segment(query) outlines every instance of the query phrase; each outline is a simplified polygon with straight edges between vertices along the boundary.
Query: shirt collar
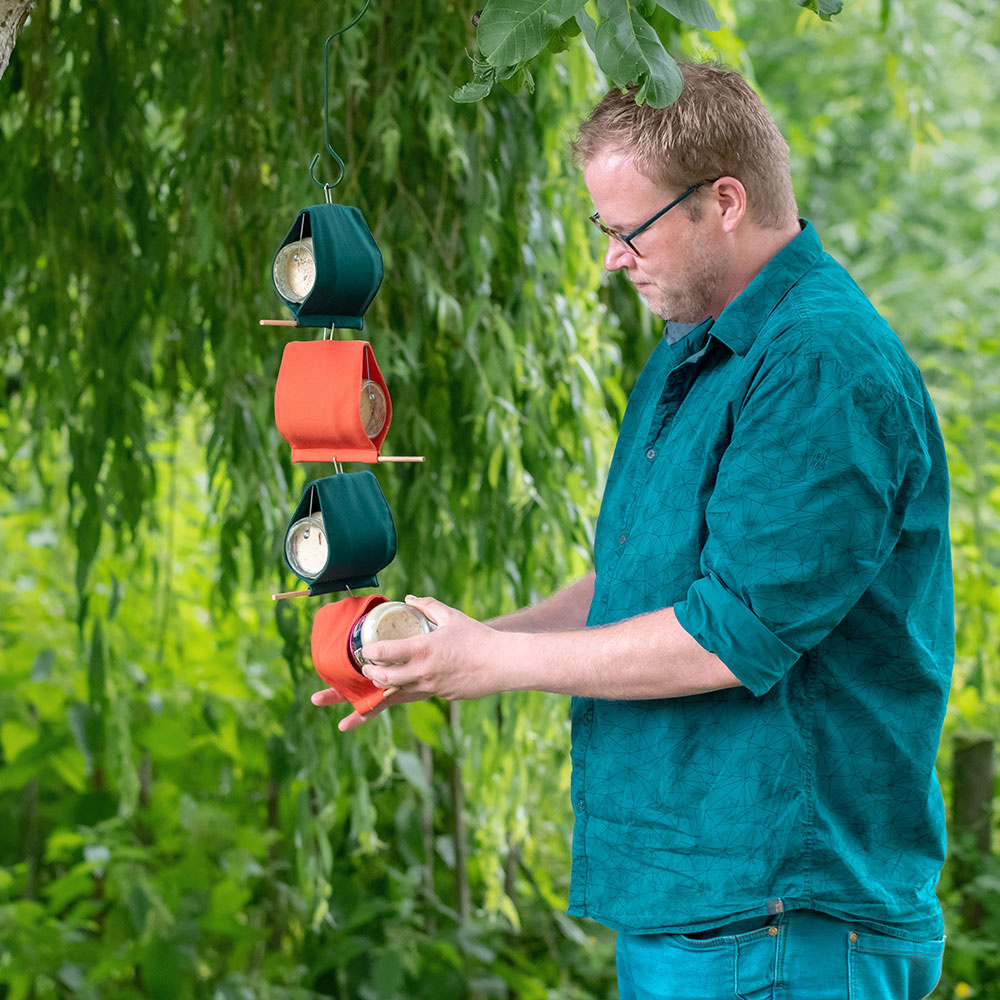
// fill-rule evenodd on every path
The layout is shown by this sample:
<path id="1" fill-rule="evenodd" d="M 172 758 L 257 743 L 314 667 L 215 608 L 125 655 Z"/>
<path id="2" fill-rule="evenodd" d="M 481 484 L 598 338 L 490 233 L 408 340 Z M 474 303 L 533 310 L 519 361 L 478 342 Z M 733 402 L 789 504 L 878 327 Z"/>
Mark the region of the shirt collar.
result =
<path id="1" fill-rule="evenodd" d="M 791 288 L 822 254 L 822 246 L 813 226 L 806 220 L 800 220 L 801 232 L 769 261 L 737 298 L 724 309 L 717 320 L 709 326 L 711 335 L 722 342 L 734 352 L 743 355 L 748 351 L 766 320 Z"/>

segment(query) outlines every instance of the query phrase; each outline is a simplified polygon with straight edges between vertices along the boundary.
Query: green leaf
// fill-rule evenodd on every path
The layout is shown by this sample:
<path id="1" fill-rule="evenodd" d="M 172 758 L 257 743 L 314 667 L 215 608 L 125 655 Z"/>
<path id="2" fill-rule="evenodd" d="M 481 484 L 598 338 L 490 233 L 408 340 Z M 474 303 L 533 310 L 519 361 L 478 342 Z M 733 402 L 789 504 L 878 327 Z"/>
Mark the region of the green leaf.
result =
<path id="1" fill-rule="evenodd" d="M 721 24 L 708 0 L 656 0 L 660 7 L 684 22 L 708 31 L 716 31 L 721 28 Z"/>
<path id="2" fill-rule="evenodd" d="M 123 589 L 118 576 L 112 573 L 112 587 L 107 609 L 106 619 L 110 622 L 114 617 L 120 604 L 123 594 Z"/>
<path id="3" fill-rule="evenodd" d="M 504 80 L 503 85 L 506 89 L 512 93 L 519 93 L 526 90 L 530 93 L 534 93 L 534 80 L 532 75 L 525 66 L 520 66 L 508 79 Z"/>
<path id="4" fill-rule="evenodd" d="M 107 701 L 106 678 L 106 662 L 103 632 L 100 620 L 96 620 L 94 624 L 92 633 L 88 663 L 88 695 L 90 707 L 99 706 L 103 707 Z"/>
<path id="5" fill-rule="evenodd" d="M 100 541 L 103 523 L 96 495 L 90 494 L 87 498 L 79 520 L 76 525 L 77 561 L 75 580 L 78 593 L 82 595 L 85 590 L 91 567 L 95 558 Z"/>
<path id="6" fill-rule="evenodd" d="M 586 10 L 581 10 L 576 14 L 574 19 L 582 32 L 590 48 L 595 50 L 595 43 L 596 23 Z"/>
<path id="7" fill-rule="evenodd" d="M 56 658 L 55 652 L 51 649 L 44 649 L 36 656 L 32 666 L 30 676 L 32 681 L 40 683 L 46 681 L 49 677 Z"/>
<path id="8" fill-rule="evenodd" d="M 67 707 L 67 726 L 85 763 L 87 774 L 93 773 L 97 756 L 100 750 L 103 734 L 102 717 L 84 702 L 72 702 Z"/>
<path id="9" fill-rule="evenodd" d="M 396 761 L 399 771 L 409 784 L 415 788 L 421 795 L 429 797 L 433 794 L 422 764 L 413 753 L 406 751 L 398 751 L 396 755 Z"/>
<path id="10" fill-rule="evenodd" d="M 507 66 L 530 59 L 544 49 L 552 34 L 568 19 L 574 17 L 584 6 L 586 0 L 495 0 L 485 6 L 478 25 L 477 35 L 480 51 L 493 66 Z"/>
<path id="11" fill-rule="evenodd" d="M 636 98 L 639 103 L 646 101 L 653 107 L 659 108 L 667 106 L 677 99 L 683 86 L 683 78 L 675 62 L 667 53 L 654 29 L 634 11 L 630 9 L 626 0 L 601 0 L 599 6 L 602 18 L 596 29 L 594 50 L 599 64 L 617 86 L 624 87 L 630 84 L 640 85 Z"/>
<path id="12" fill-rule="evenodd" d="M 441 748 L 442 744 L 441 732 L 444 721 L 441 711 L 434 703 L 426 701 L 412 702 L 407 707 L 407 712 L 414 735 L 423 742 L 435 748 Z"/>
<path id="13" fill-rule="evenodd" d="M 841 12 L 843 5 L 842 0 L 798 0 L 799 6 L 812 11 L 818 15 L 821 19 L 829 21 L 832 17 Z"/>
<path id="14" fill-rule="evenodd" d="M 577 20 L 578 14 L 574 17 L 569 19 L 560 26 L 551 36 L 547 44 L 548 50 L 554 53 L 558 53 L 566 50 L 569 46 L 571 39 L 577 36 L 581 33 L 581 28 Z"/>
<path id="15" fill-rule="evenodd" d="M 474 103 L 487 97 L 491 92 L 493 88 L 493 81 L 474 80 L 467 83 L 457 90 L 451 96 L 451 100 L 457 103 Z"/>

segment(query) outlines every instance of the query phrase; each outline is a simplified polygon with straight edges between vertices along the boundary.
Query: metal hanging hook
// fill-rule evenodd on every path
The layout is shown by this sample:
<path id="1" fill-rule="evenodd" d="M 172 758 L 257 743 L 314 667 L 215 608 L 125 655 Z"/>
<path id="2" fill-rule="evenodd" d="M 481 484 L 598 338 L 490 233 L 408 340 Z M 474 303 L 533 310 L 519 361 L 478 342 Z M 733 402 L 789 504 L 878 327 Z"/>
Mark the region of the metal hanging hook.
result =
<path id="1" fill-rule="evenodd" d="M 332 203 L 332 191 L 342 180 L 345 175 L 346 170 L 344 162 L 331 146 L 329 132 L 329 68 L 330 64 L 329 49 L 332 40 L 355 25 L 365 13 L 370 5 L 371 0 L 366 0 L 363 8 L 353 20 L 327 37 L 324 44 L 324 141 L 326 149 L 336 162 L 339 168 L 339 173 L 336 180 L 331 183 L 325 183 L 316 178 L 315 167 L 321 154 L 317 153 L 312 159 L 309 169 L 309 176 L 315 184 L 323 189 L 327 204 Z"/>

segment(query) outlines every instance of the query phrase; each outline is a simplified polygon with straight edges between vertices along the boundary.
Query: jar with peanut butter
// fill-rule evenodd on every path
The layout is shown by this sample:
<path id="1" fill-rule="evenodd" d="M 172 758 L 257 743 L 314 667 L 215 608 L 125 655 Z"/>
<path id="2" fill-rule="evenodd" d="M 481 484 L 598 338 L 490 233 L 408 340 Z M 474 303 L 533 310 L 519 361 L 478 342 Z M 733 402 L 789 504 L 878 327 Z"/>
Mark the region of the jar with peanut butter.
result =
<path id="1" fill-rule="evenodd" d="M 377 641 L 407 638 L 433 631 L 437 627 L 424 613 L 415 607 L 401 602 L 386 602 L 376 606 L 356 621 L 351 630 L 348 646 L 349 655 L 355 668 L 360 672 L 361 668 L 366 662 L 362 654 L 362 649 L 365 644 Z"/>

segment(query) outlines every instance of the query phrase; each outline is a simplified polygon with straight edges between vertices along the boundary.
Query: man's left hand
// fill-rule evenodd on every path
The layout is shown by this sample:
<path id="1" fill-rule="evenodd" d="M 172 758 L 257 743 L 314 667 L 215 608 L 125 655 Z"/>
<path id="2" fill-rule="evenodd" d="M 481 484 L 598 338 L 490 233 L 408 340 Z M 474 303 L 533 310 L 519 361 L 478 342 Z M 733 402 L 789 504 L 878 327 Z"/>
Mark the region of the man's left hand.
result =
<path id="1" fill-rule="evenodd" d="M 362 673 L 378 687 L 396 689 L 373 711 L 363 716 L 356 712 L 344 718 L 338 725 L 342 732 L 357 728 L 390 705 L 434 697 L 456 700 L 480 698 L 504 690 L 498 664 L 503 661 L 496 651 L 506 638 L 503 634 L 434 599 L 407 596 L 406 603 L 422 611 L 437 627 L 433 632 L 405 639 L 387 640 L 366 644 L 362 650 L 365 662 Z M 318 705 L 334 704 L 344 700 L 336 691 L 329 689 L 313 694 L 312 701 Z"/>

